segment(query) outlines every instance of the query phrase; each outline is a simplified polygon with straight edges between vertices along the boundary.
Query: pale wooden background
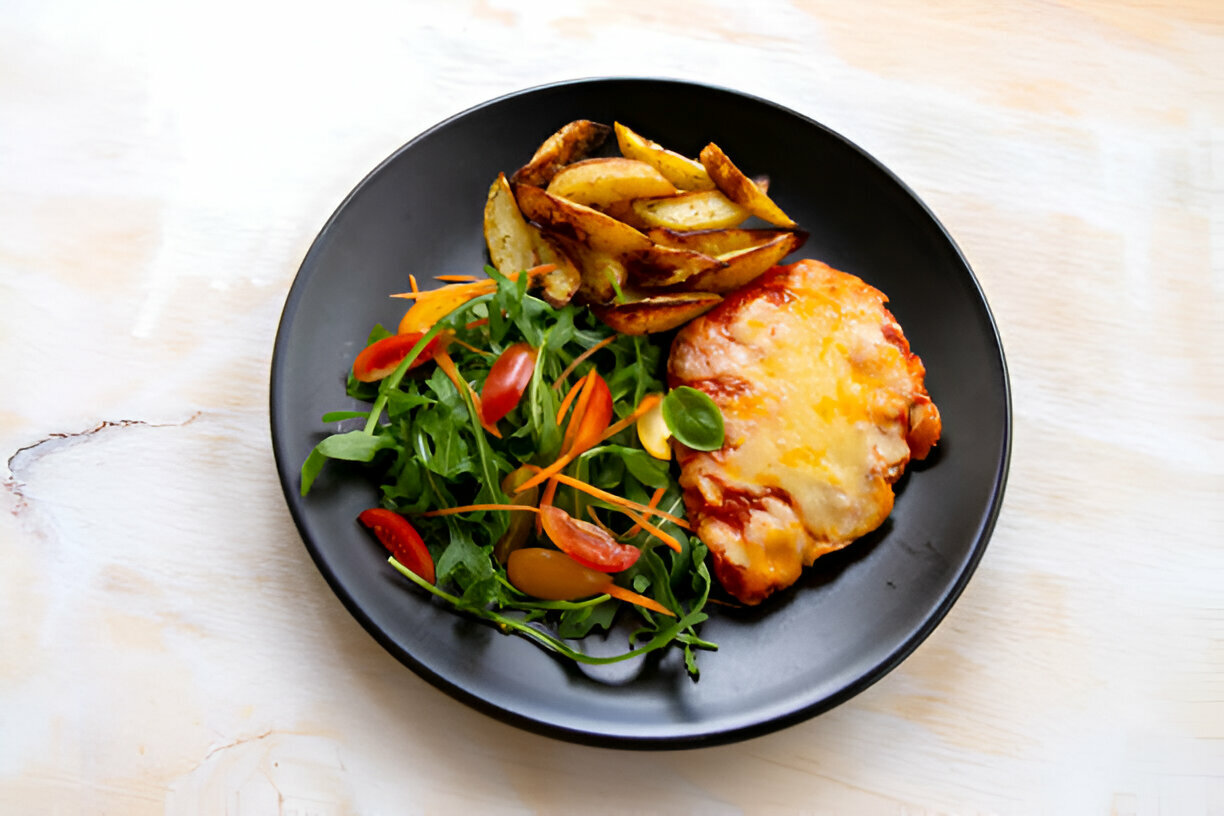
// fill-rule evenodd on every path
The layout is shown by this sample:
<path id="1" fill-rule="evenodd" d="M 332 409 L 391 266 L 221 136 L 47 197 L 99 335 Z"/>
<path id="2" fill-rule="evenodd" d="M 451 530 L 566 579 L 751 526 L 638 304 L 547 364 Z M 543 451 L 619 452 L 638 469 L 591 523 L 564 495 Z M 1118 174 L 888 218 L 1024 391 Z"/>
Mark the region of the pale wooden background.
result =
<path id="1" fill-rule="evenodd" d="M 161 4 L 0 2 L 0 368 L 0 650 L 0 812 L 18 814 L 382 814 L 472 812 L 903 813 L 1224 813 L 1224 207 L 1224 9 L 1219 2 L 842 3 L 838 2 L 513 2 L 309 4 L 252 0 Z M 488 97 L 549 81 L 591 75 L 652 75 L 704 80 L 765 96 L 820 120 L 872 152 L 908 182 L 942 219 L 972 262 L 995 311 L 1011 367 L 1016 428 L 1010 485 L 996 535 L 976 576 L 943 625 L 901 668 L 848 704 L 803 725 L 734 746 L 678 753 L 628 753 L 572 746 L 512 729 L 454 702 L 393 661 L 346 613 L 308 561 L 282 500 L 271 458 L 266 412 L 269 354 L 284 296 L 310 240 L 346 192 L 381 159 L 426 127 Z"/>

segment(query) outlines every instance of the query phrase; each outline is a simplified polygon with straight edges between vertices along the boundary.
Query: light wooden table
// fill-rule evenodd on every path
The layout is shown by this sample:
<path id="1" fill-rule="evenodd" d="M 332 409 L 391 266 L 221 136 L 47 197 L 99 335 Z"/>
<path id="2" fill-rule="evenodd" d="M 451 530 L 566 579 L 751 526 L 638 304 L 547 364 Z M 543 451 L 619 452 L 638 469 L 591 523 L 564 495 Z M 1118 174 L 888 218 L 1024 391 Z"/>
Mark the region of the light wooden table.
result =
<path id="1" fill-rule="evenodd" d="M 378 814 L 475 812 L 902 813 L 1224 813 L 1224 422 L 1224 8 L 1215 0 L 1192 3 L 841 3 L 519 2 L 299 4 L 284 2 L 9 2 L 0 16 L 0 450 L 0 796 L 3 814 Z M 351 619 L 307 559 L 276 482 L 267 424 L 269 358 L 281 306 L 298 264 L 324 219 L 367 170 L 424 128 L 487 98 L 548 81 L 590 75 L 657 75 L 710 81 L 767 97 L 820 120 L 872 152 L 922 195 L 960 243 L 991 301 L 1010 363 L 1016 423 L 1011 478 L 997 531 L 975 578 L 941 627 L 903 665 L 860 696 L 815 720 L 741 744 L 687 752 L 634 753 L 578 747 L 515 730 L 453 701 L 395 662 Z"/>

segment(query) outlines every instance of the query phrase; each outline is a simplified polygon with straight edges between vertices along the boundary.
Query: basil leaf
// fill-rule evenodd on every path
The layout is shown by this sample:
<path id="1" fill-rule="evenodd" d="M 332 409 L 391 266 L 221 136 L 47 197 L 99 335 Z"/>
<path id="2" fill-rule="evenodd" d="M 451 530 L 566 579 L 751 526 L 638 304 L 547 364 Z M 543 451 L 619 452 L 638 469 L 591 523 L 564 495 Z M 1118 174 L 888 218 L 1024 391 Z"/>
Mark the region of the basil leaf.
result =
<path id="1" fill-rule="evenodd" d="M 724 445 L 724 427 L 722 415 L 717 405 L 703 392 L 688 386 L 680 386 L 670 391 L 664 398 L 662 404 L 662 414 L 666 425 L 676 439 L 690 448 L 701 451 L 717 450 Z"/>

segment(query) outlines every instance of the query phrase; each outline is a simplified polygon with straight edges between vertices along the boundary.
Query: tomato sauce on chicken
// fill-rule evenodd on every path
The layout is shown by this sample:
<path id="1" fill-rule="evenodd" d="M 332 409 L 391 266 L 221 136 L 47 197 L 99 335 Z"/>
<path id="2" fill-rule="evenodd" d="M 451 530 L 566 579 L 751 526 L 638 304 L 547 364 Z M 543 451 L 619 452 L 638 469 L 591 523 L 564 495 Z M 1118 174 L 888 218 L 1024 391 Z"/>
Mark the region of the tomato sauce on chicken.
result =
<path id="1" fill-rule="evenodd" d="M 774 268 L 683 328 L 674 339 L 669 360 L 670 386 L 688 385 L 706 392 L 722 410 L 726 434 L 721 450 L 696 452 L 676 443 L 688 518 L 712 555 L 716 575 L 728 593 L 747 604 L 757 604 L 777 590 L 791 585 L 818 556 L 844 547 L 883 524 L 895 501 L 892 487 L 911 459 L 923 459 L 941 436 L 940 416 L 924 385 L 925 369 L 886 306 L 886 295 L 858 278 L 811 259 Z"/>

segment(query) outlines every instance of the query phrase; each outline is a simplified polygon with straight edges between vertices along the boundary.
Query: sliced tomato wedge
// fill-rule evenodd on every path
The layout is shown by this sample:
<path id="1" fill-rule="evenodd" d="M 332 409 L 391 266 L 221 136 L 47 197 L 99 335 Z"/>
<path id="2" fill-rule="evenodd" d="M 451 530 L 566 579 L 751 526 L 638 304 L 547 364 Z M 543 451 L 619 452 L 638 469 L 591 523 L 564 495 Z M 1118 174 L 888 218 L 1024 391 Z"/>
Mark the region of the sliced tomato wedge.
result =
<path id="1" fill-rule="evenodd" d="M 399 514 L 385 508 L 373 508 L 364 511 L 358 516 L 358 520 L 373 532 L 380 542 L 398 562 L 432 585 L 436 581 L 435 565 L 427 547 L 413 526 Z"/>
<path id="2" fill-rule="evenodd" d="M 605 573 L 616 573 L 632 567 L 642 552 L 634 546 L 620 543 L 603 529 L 594 524 L 575 519 L 559 508 L 550 505 L 539 508 L 542 526 L 549 539 L 563 552 L 583 566 Z"/>
<path id="3" fill-rule="evenodd" d="M 422 337 L 424 333 L 394 334 L 368 346 L 358 355 L 353 364 L 353 377 L 362 382 L 376 382 L 390 375 L 398 366 Z M 413 368 L 431 359 L 439 346 L 439 336 L 434 336 L 408 367 Z"/>
<path id="4" fill-rule="evenodd" d="M 485 423 L 494 424 L 516 407 L 530 383 L 539 351 L 526 343 L 515 343 L 502 352 L 492 366 L 483 386 L 481 396 L 481 410 Z"/>

